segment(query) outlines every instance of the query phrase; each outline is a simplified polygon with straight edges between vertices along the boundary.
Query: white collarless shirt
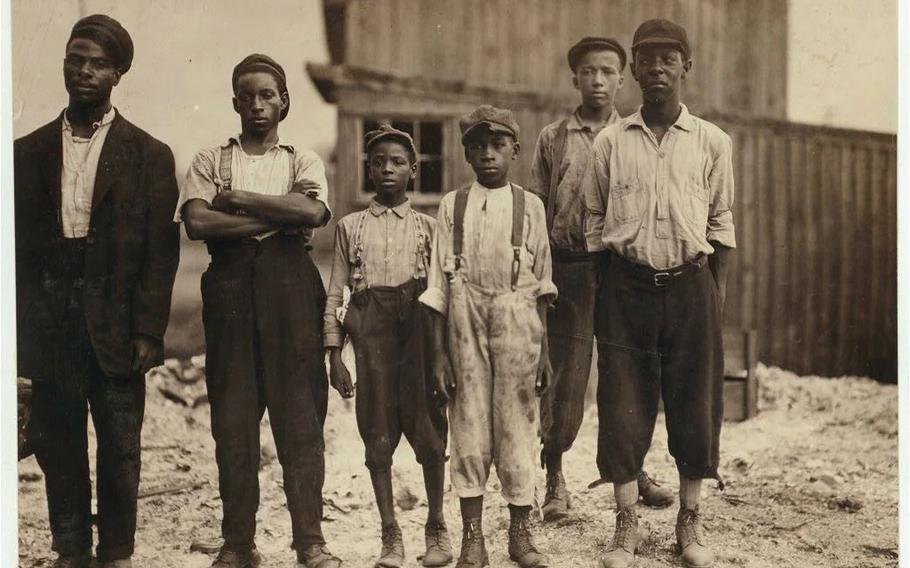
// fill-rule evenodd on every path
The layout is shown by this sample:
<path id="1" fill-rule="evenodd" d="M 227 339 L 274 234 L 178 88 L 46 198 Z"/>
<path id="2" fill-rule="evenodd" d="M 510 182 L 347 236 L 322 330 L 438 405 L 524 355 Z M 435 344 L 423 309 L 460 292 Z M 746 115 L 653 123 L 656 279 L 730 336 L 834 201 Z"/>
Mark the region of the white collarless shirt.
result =
<path id="1" fill-rule="evenodd" d="M 91 209 L 97 170 L 102 149 L 111 125 L 116 115 L 116 110 L 112 107 L 94 126 L 94 131 L 90 139 L 74 136 L 72 127 L 64 111 L 62 123 L 62 138 L 63 144 L 61 178 L 61 219 L 64 238 L 81 238 L 87 236 L 90 224 Z"/>

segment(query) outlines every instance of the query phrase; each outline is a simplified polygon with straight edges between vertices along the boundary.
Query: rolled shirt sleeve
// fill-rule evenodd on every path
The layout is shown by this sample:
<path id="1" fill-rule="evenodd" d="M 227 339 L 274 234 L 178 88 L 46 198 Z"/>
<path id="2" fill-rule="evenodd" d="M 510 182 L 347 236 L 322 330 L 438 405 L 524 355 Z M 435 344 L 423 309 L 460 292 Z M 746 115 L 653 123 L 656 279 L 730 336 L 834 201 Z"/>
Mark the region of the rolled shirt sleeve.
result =
<path id="1" fill-rule="evenodd" d="M 189 167 L 179 195 L 173 221 L 178 223 L 182 222 L 182 208 L 189 201 L 193 199 L 201 199 L 210 205 L 217 194 L 217 186 L 214 150 L 204 150 L 196 154 Z"/>
<path id="2" fill-rule="evenodd" d="M 326 214 L 323 220 L 323 227 L 332 217 L 332 213 L 329 206 L 328 191 L 328 185 L 323 162 L 315 152 L 308 150 L 304 150 L 295 152 L 296 165 L 295 166 L 295 182 L 301 182 L 307 180 L 313 182 L 319 186 L 318 189 L 314 189 L 306 191 L 307 195 L 322 202 L 326 209 Z"/>
<path id="3" fill-rule="evenodd" d="M 445 268 L 445 260 L 452 247 L 452 223 L 450 211 L 454 200 L 455 192 L 450 192 L 441 200 L 437 216 L 436 230 L 433 236 L 431 257 L 428 278 L 427 289 L 419 296 L 419 301 L 443 316 L 447 314 L 449 291 L 449 283 Z"/>
<path id="4" fill-rule="evenodd" d="M 711 196 L 707 226 L 707 240 L 731 248 L 736 248 L 735 232 L 733 220 L 732 208 L 734 197 L 734 181 L 732 151 L 732 141 L 728 135 L 724 134 L 723 141 L 714 160 L 713 166 L 708 178 Z"/>
<path id="5" fill-rule="evenodd" d="M 552 261 L 546 222 L 546 216 L 542 200 L 532 195 L 526 200 L 528 207 L 528 215 L 530 223 L 526 246 L 533 256 L 532 271 L 539 284 L 537 295 L 539 299 L 544 299 L 551 305 L 556 299 L 558 291 L 552 279 Z"/>
<path id="6" fill-rule="evenodd" d="M 349 242 L 347 227 L 343 220 L 336 225 L 333 261 L 329 286 L 327 293 L 326 305 L 323 318 L 324 344 L 326 348 L 343 346 L 345 334 L 336 314 L 336 309 L 342 305 L 344 286 L 348 284 L 350 275 Z"/>
<path id="7" fill-rule="evenodd" d="M 584 196 L 587 213 L 585 221 L 585 238 L 588 252 L 598 252 L 604 250 L 603 235 L 607 205 L 609 196 L 608 192 L 610 184 L 609 155 L 611 148 L 610 139 L 605 135 L 607 128 L 595 138 L 592 150 L 593 154 L 588 162 L 583 179 Z"/>
<path id="8" fill-rule="evenodd" d="M 546 201 L 549 195 L 551 178 L 550 159 L 552 141 L 549 135 L 550 129 L 545 127 L 541 132 L 537 140 L 532 161 L 529 184 L 527 190 L 536 195 L 542 200 L 546 209 Z"/>

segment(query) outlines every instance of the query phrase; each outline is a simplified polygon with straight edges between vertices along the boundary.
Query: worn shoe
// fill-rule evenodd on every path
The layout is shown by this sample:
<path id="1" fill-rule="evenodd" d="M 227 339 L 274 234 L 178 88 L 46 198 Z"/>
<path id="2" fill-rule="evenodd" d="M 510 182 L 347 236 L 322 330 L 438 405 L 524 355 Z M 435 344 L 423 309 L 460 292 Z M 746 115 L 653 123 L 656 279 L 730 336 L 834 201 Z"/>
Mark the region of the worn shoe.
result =
<path id="1" fill-rule="evenodd" d="M 615 530 L 610 550 L 601 558 L 600 564 L 601 568 L 629 568 L 635 564 L 635 553 L 641 541 L 641 537 L 639 533 L 638 520 L 634 507 L 617 510 Z"/>
<path id="2" fill-rule="evenodd" d="M 338 568 L 342 565 L 342 561 L 330 552 L 325 544 L 314 544 L 306 547 L 301 551 L 298 551 L 298 568 Z"/>
<path id="3" fill-rule="evenodd" d="M 640 499 L 646 506 L 654 508 L 665 508 L 671 505 L 675 502 L 675 495 L 668 489 L 663 487 L 648 475 L 645 471 L 641 471 L 638 476 L 637 480 Z"/>
<path id="4" fill-rule="evenodd" d="M 527 516 L 519 516 L 512 519 L 509 529 L 509 539 L 508 550 L 510 559 L 514 561 L 522 568 L 545 568 L 549 566 L 549 561 L 547 556 L 538 551 L 532 539 L 529 524 L 529 520 Z"/>
<path id="5" fill-rule="evenodd" d="M 130 558 L 125 559 L 120 559 L 101 563 L 101 568 L 134 568 Z"/>
<path id="6" fill-rule="evenodd" d="M 52 565 L 51 568 L 90 568 L 92 556 L 90 552 L 84 552 L 86 553 L 69 556 L 59 556 Z"/>
<path id="7" fill-rule="evenodd" d="M 402 535 L 399 525 L 396 522 L 382 527 L 382 546 L 379 560 L 375 563 L 375 568 L 399 568 L 403 565 L 405 554 Z"/>
<path id="8" fill-rule="evenodd" d="M 486 549 L 481 524 L 481 518 L 466 520 L 463 524 L 463 532 L 460 556 L 455 568 L 481 568 L 489 566 L 489 558 Z"/>
<path id="9" fill-rule="evenodd" d="M 713 565 L 713 554 L 707 546 L 707 542 L 701 522 L 701 517 L 697 505 L 694 510 L 681 508 L 678 514 L 676 528 L 676 536 L 682 563 L 689 568 L 706 568 Z"/>
<path id="10" fill-rule="evenodd" d="M 453 559 L 452 547 L 445 522 L 441 521 L 430 521 L 425 527 L 425 535 L 426 551 L 421 564 L 426 567 L 439 567 L 448 565 Z"/>
<path id="11" fill-rule="evenodd" d="M 570 493 L 568 492 L 562 472 L 555 473 L 557 474 L 547 476 L 546 487 L 546 493 L 544 503 L 542 510 L 544 521 L 551 522 L 566 518 L 568 515 L 568 510 L 571 506 Z"/>
<path id="12" fill-rule="evenodd" d="M 210 568 L 258 568 L 262 562 L 262 557 L 254 545 L 252 548 L 241 551 L 230 550 L 222 548 L 215 560 L 212 564 Z"/>

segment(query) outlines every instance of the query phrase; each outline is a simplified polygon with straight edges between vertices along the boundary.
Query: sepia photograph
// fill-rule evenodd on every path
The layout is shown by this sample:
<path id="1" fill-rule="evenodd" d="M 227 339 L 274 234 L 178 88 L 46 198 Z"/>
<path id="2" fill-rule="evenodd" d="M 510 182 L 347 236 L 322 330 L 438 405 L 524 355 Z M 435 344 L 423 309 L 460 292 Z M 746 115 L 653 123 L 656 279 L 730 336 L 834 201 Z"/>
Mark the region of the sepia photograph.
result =
<path id="1" fill-rule="evenodd" d="M 21 568 L 399 568 L 404 567 L 517 568 L 886 568 L 900 565 L 898 274 L 899 0 L 239 0 L 8 0 L 3 122 L 4 236 L 10 241 L 3 279 L 14 309 L 4 311 L 5 409 L 16 416 L 16 458 L 10 458 L 10 536 Z"/>

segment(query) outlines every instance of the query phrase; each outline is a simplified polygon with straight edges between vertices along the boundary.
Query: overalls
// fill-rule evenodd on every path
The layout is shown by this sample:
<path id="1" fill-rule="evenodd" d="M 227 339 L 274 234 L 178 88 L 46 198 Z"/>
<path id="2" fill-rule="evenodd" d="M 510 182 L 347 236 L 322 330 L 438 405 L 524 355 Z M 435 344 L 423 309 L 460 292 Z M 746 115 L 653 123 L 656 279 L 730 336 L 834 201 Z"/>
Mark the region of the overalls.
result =
<path id="1" fill-rule="evenodd" d="M 469 190 L 460 189 L 455 201 L 453 236 L 454 270 L 450 277 L 450 294 L 448 308 L 448 349 L 456 381 L 456 388 L 449 407 L 452 440 L 451 461 L 452 483 L 461 499 L 484 495 L 491 464 L 495 464 L 504 497 L 508 503 L 518 506 L 532 505 L 535 494 L 535 459 L 538 446 L 539 409 L 535 393 L 535 383 L 541 348 L 542 326 L 537 310 L 537 288 L 517 286 L 523 255 L 524 191 L 512 185 L 512 287 L 508 292 L 490 290 L 468 281 L 463 269 L 464 214 Z"/>
<path id="2" fill-rule="evenodd" d="M 355 404 L 358 428 L 366 448 L 366 465 L 372 471 L 387 471 L 391 468 L 393 455 L 403 433 L 410 443 L 420 464 L 426 465 L 445 462 L 447 424 L 444 410 L 433 400 L 431 385 L 433 365 L 433 348 L 428 315 L 417 299 L 425 289 L 429 262 L 427 236 L 418 215 L 411 208 L 408 214 L 414 216 L 418 247 L 413 278 L 398 286 L 367 286 L 363 272 L 363 229 L 369 210 L 362 211 L 355 232 L 350 286 L 353 292 L 342 323 L 353 344 L 356 358 L 357 392 Z"/>

